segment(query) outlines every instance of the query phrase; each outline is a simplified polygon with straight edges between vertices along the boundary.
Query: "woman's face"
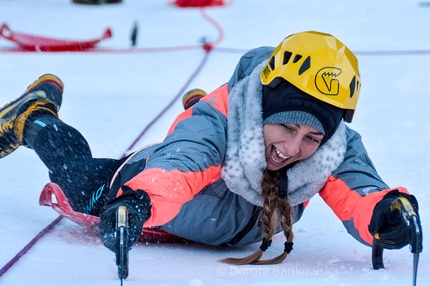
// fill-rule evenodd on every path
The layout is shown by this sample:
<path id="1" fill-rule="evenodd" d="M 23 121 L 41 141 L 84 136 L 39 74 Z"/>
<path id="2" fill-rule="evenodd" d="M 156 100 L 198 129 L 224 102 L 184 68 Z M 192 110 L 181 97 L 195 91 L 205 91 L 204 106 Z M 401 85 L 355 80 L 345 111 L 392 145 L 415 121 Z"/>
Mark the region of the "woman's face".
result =
<path id="1" fill-rule="evenodd" d="M 265 153 L 267 165 L 267 169 L 273 171 L 278 170 L 296 161 L 304 160 L 312 155 L 320 145 L 324 137 L 322 133 L 313 127 L 302 124 L 265 124 L 263 127 L 263 133 L 265 145 Z"/>

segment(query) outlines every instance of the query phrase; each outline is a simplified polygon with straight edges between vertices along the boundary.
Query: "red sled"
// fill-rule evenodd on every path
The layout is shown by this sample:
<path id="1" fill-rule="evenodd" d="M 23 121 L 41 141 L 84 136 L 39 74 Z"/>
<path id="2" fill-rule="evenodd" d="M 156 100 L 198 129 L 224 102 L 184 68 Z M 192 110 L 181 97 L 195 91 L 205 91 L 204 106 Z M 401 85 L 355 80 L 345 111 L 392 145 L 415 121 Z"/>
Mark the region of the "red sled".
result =
<path id="1" fill-rule="evenodd" d="M 98 232 L 97 224 L 98 226 L 99 217 L 77 212 L 73 210 L 61 188 L 57 184 L 50 182 L 44 186 L 39 199 L 39 204 L 43 206 L 49 206 L 51 207 L 62 216 L 93 232 L 99 233 Z M 143 232 L 139 238 L 140 241 L 155 243 L 161 242 L 166 243 L 182 243 L 189 242 L 185 239 L 163 231 L 158 229 L 148 228 L 143 228 Z"/>
<path id="2" fill-rule="evenodd" d="M 177 0 L 173 3 L 182 8 L 189 7 L 201 7 L 218 6 L 222 6 L 224 5 L 224 1 L 222 0 Z"/>
<path id="3" fill-rule="evenodd" d="M 105 31 L 102 36 L 96 39 L 83 41 L 79 41 L 59 39 L 50 38 L 34 35 L 17 32 L 12 31 L 5 22 L 0 28 L 0 36 L 17 44 L 22 48 L 26 50 L 33 51 L 53 52 L 70 51 L 81 51 L 94 48 L 96 44 L 108 38 L 112 37 L 112 32 L 108 27 Z"/>

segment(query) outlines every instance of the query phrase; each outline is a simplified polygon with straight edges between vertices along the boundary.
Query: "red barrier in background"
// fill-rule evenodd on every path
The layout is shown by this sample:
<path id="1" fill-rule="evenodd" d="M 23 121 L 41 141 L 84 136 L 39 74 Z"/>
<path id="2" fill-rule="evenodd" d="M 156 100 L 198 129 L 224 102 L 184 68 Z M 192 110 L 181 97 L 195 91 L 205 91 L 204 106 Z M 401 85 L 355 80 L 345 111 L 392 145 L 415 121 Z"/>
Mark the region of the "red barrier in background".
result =
<path id="1" fill-rule="evenodd" d="M 222 6 L 224 5 L 224 1 L 222 0 L 177 0 L 173 3 L 176 5 L 180 7 L 198 7 L 217 6 Z"/>

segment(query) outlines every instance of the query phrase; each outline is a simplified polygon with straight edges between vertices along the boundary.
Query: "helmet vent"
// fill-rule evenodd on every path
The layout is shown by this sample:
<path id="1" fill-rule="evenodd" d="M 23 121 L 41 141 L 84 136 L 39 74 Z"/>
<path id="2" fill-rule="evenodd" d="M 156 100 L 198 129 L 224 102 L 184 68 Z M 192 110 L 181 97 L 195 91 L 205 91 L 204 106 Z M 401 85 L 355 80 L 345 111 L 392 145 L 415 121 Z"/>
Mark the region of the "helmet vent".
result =
<path id="1" fill-rule="evenodd" d="M 292 53 L 288 51 L 286 51 L 284 52 L 283 65 L 286 65 L 289 61 L 292 55 Z"/>
<path id="2" fill-rule="evenodd" d="M 354 76 L 349 86 L 350 92 L 350 98 L 352 98 L 355 92 L 356 86 L 356 77 Z"/>
<path id="3" fill-rule="evenodd" d="M 300 75 L 310 68 L 311 63 L 311 59 L 309 55 L 302 64 L 299 70 L 299 75 Z"/>
<path id="4" fill-rule="evenodd" d="M 272 57 L 269 62 L 268 64 L 271 70 L 273 71 L 274 69 L 274 67 L 275 63 L 274 65 L 275 59 L 276 58 Z"/>
<path id="5" fill-rule="evenodd" d="M 297 63 L 302 57 L 303 56 L 298 54 L 296 55 L 295 56 L 293 60 L 293 63 Z"/>

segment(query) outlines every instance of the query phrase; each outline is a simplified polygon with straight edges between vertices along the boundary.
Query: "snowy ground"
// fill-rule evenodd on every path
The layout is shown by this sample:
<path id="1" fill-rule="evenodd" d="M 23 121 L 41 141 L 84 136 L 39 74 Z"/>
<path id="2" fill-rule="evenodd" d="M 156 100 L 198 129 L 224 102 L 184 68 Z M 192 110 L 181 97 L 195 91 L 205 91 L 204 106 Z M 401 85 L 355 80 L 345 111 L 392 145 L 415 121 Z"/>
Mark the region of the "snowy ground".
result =
<path id="1" fill-rule="evenodd" d="M 430 54 L 426 54 L 368 55 L 366 51 L 405 51 L 430 50 L 430 7 L 415 1 L 385 0 L 339 1 L 229 0 L 232 5 L 204 10 L 223 28 L 224 37 L 218 47 L 245 50 L 264 45 L 276 46 L 286 35 L 303 30 L 318 30 L 334 34 L 358 54 L 363 83 L 360 101 L 352 127 L 361 132 L 369 153 L 383 178 L 392 186 L 404 185 L 419 199 L 424 233 L 428 232 L 430 214 L 428 190 L 428 175 L 430 171 L 430 122 L 429 102 Z M 0 39 L 0 105 L 20 95 L 28 85 L 44 73 L 55 73 L 66 85 L 60 117 L 83 133 L 97 157 L 119 157 L 146 126 L 181 89 L 204 57 L 204 51 L 199 49 L 167 52 L 101 53 L 7 53 L 1 50 L 15 46 L 4 39 Z M 412 256 L 407 248 L 385 252 L 386 270 L 372 270 L 370 248 L 361 245 L 348 235 L 342 225 L 320 198 L 315 196 L 300 222 L 295 225 L 295 249 L 282 265 L 230 267 L 216 261 L 225 257 L 247 255 L 256 249 L 257 245 L 239 249 L 226 249 L 193 244 L 163 244 L 137 245 L 130 254 L 130 275 L 124 285 L 328 285 L 410 285 L 412 281 Z M 113 37 L 97 47 L 109 49 L 129 49 L 132 23 L 137 20 L 140 28 L 137 48 L 150 48 L 198 45 L 202 36 L 214 41 L 220 37 L 216 28 L 202 17 L 199 9 L 180 9 L 165 0 L 124 0 L 122 4 L 98 6 L 73 5 L 70 0 L 0 0 L 0 24 L 5 21 L 12 30 L 67 39 L 89 39 L 100 36 L 106 27 L 112 27 Z M 62 220 L 53 230 L 45 236 L 0 279 L 0 285 L 119 285 L 113 254 L 103 247 L 97 236 L 66 220 Z M 39 193 L 48 179 L 46 169 L 31 150 L 22 148 L 0 161 L 0 268 L 4 265 L 40 231 L 58 216 L 52 209 L 38 206 Z M 202 71 L 188 88 L 199 87 L 209 91 L 228 80 L 241 54 L 214 49 Z M 181 110 L 180 100 L 174 105 L 140 141 L 137 146 L 162 140 L 170 123 Z M 418 285 L 430 285 L 429 237 L 424 235 L 424 251 L 420 258 Z M 276 237 L 274 244 L 267 252 L 268 257 L 278 254 L 283 250 L 283 237 Z"/>

